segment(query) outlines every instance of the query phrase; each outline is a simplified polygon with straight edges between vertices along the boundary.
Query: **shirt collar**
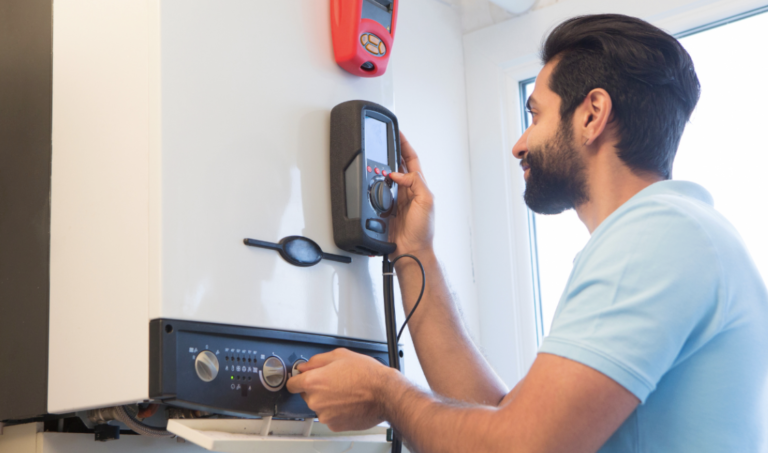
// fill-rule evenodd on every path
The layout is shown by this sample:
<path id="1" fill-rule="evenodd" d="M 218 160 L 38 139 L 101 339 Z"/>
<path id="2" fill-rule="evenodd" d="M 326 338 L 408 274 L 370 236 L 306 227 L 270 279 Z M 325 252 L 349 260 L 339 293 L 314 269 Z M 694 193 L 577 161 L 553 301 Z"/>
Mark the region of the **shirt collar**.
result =
<path id="1" fill-rule="evenodd" d="M 714 206 L 714 202 L 710 193 L 703 187 L 693 182 L 676 180 L 664 180 L 652 184 L 639 192 L 629 200 L 644 198 L 648 196 L 661 195 L 675 195 L 693 198 L 710 206 Z"/>

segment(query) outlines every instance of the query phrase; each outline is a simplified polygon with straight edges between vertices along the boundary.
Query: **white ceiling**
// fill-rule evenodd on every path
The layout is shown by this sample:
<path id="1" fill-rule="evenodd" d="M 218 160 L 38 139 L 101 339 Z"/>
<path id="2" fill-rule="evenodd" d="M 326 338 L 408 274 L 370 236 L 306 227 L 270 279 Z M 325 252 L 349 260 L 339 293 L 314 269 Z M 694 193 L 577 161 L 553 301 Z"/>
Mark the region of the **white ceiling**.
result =
<path id="1" fill-rule="evenodd" d="M 519 16 L 508 12 L 488 0 L 437 0 L 459 8 L 462 21 L 463 32 L 466 34 L 510 19 Z M 562 0 L 537 0 L 534 4 L 531 10 L 537 10 L 554 4 Z"/>

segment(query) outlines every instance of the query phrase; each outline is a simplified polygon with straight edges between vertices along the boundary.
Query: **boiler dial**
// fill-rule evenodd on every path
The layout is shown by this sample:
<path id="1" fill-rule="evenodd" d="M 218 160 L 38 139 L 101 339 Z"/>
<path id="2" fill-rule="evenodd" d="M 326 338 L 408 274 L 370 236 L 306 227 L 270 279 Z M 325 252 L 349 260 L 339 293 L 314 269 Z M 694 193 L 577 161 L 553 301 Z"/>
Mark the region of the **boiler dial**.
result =
<path id="1" fill-rule="evenodd" d="M 278 388 L 285 382 L 286 376 L 286 368 L 282 360 L 277 357 L 274 356 L 267 358 L 263 365 L 262 371 L 265 384 L 273 389 Z"/>
<path id="2" fill-rule="evenodd" d="M 303 363 L 307 363 L 307 360 L 300 358 L 294 362 L 291 371 L 291 377 L 295 377 L 302 373 L 298 370 L 298 366 Z"/>
<path id="3" fill-rule="evenodd" d="M 215 379 L 219 371 L 219 363 L 215 354 L 206 350 L 199 353 L 195 361 L 195 367 L 198 377 L 205 382 L 210 382 Z"/>

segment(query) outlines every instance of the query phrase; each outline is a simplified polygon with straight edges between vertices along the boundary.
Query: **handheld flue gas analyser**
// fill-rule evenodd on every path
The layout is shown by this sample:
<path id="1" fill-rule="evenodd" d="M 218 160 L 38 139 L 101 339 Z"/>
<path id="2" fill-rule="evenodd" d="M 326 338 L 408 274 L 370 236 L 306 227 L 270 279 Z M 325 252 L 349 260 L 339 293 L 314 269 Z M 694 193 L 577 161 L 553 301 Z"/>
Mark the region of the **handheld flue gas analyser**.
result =
<path id="1" fill-rule="evenodd" d="M 365 255 L 382 255 L 394 253 L 396 245 L 387 241 L 391 218 L 396 214 L 397 186 L 388 176 L 390 172 L 397 171 L 400 158 L 399 128 L 396 116 L 387 109 L 375 103 L 357 100 L 339 104 L 331 111 L 331 147 L 330 160 L 332 208 L 334 239 L 338 247 L 348 252 Z"/>

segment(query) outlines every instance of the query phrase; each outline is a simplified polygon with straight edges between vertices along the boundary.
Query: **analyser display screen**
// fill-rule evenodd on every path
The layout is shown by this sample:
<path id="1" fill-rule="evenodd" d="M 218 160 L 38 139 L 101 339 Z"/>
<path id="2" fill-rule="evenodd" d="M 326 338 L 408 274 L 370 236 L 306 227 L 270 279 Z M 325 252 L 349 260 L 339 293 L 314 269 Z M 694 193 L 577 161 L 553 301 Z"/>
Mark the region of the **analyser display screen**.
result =
<path id="1" fill-rule="evenodd" d="M 364 133 L 365 147 L 367 158 L 386 165 L 389 165 L 388 158 L 387 123 L 365 116 Z"/>

